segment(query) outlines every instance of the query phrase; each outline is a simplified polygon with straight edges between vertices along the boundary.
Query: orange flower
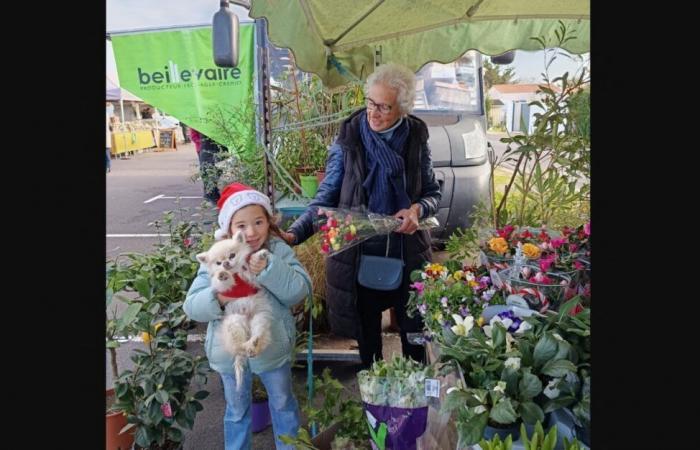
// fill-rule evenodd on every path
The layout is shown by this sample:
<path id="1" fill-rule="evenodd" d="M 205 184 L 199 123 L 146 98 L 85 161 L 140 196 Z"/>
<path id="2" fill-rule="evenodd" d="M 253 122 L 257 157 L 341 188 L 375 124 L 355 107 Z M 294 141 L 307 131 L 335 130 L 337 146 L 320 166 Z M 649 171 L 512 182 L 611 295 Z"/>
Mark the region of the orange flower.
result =
<path id="1" fill-rule="evenodd" d="M 504 238 L 500 237 L 494 237 L 488 241 L 489 248 L 493 251 L 499 254 L 505 254 L 508 250 L 508 243 Z"/>

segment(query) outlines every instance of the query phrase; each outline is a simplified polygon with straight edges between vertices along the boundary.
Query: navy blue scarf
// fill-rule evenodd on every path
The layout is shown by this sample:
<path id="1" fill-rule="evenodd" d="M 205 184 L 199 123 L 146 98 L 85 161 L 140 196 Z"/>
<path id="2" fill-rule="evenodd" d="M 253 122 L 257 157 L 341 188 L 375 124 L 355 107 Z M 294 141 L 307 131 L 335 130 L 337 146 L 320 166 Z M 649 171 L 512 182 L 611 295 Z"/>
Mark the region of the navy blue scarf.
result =
<path id="1" fill-rule="evenodd" d="M 369 127 L 366 110 L 360 114 L 360 129 L 362 142 L 365 150 L 368 174 L 363 186 L 368 195 L 368 208 L 370 212 L 392 215 L 402 209 L 410 207 L 410 200 L 405 190 L 404 179 L 405 164 L 402 156 L 405 152 L 404 146 L 407 140 L 409 132 L 408 121 L 404 120 L 394 131 L 388 142 L 384 141 L 379 135 Z"/>

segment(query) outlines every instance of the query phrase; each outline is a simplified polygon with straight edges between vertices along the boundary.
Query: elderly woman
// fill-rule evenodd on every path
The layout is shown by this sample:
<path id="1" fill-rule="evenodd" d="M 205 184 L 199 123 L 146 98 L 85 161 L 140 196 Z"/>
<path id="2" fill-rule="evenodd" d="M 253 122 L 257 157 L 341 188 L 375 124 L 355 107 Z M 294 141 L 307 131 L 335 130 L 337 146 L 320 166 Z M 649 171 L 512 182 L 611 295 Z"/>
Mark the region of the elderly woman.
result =
<path id="1" fill-rule="evenodd" d="M 307 211 L 293 223 L 283 236 L 291 245 L 302 243 L 313 234 L 313 220 L 318 206 L 366 210 L 402 219 L 402 225 L 389 236 L 379 236 L 328 258 L 326 264 L 326 299 L 331 329 L 337 334 L 357 339 L 363 367 L 369 367 L 373 361 L 382 359 L 381 316 L 383 310 L 394 307 L 399 323 L 403 354 L 419 361 L 424 360 L 424 347 L 408 343 L 405 333 L 421 331 L 423 324 L 419 317 L 409 318 L 406 313 L 411 271 L 421 268 L 432 256 L 429 232 L 418 229 L 418 220 L 436 213 L 441 195 L 432 167 L 431 155 L 428 145 L 428 128 L 422 120 L 410 114 L 415 99 L 415 75 L 406 68 L 392 63 L 378 67 L 368 78 L 365 88 L 366 107 L 354 113 L 342 123 L 336 140 L 329 150 L 325 177 Z M 390 257 L 404 259 L 403 280 L 398 288 L 392 291 L 373 290 L 359 284 L 357 278 L 361 254 L 385 256 L 388 248 Z"/>

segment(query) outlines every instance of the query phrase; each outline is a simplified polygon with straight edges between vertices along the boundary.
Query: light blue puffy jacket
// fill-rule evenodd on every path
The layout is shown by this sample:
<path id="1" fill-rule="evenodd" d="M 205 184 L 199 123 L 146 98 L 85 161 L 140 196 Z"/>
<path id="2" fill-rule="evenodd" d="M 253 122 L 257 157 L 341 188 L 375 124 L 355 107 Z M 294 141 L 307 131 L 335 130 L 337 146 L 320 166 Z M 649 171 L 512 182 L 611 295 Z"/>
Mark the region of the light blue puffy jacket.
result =
<path id="1" fill-rule="evenodd" d="M 257 281 L 265 290 L 273 309 L 272 342 L 260 355 L 248 360 L 253 373 L 260 373 L 278 368 L 291 360 L 291 354 L 296 338 L 296 328 L 290 308 L 311 294 L 311 284 L 310 277 L 297 259 L 293 250 L 283 240 L 271 236 L 268 248 L 271 254 L 267 266 L 257 277 Z M 188 292 L 183 308 L 189 319 L 200 322 L 208 322 L 205 347 L 210 366 L 219 373 L 233 374 L 233 359 L 214 336 L 223 319 L 223 312 L 211 288 L 209 276 L 204 265 L 200 265 L 197 275 Z"/>

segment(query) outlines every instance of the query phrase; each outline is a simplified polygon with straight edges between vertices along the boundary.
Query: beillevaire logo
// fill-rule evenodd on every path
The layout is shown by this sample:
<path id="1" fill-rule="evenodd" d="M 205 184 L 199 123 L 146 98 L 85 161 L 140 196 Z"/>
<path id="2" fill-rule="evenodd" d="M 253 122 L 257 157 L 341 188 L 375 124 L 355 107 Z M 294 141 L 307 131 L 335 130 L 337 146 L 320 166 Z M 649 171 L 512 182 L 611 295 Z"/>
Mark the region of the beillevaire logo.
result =
<path id="1" fill-rule="evenodd" d="M 152 84 L 173 83 L 188 83 L 194 81 L 224 81 L 237 80 L 240 78 L 241 72 L 239 68 L 196 68 L 179 70 L 178 65 L 172 61 L 169 60 L 163 71 L 156 71 L 152 72 L 144 71 L 141 67 L 137 67 L 137 72 L 140 86 L 147 86 Z"/>

